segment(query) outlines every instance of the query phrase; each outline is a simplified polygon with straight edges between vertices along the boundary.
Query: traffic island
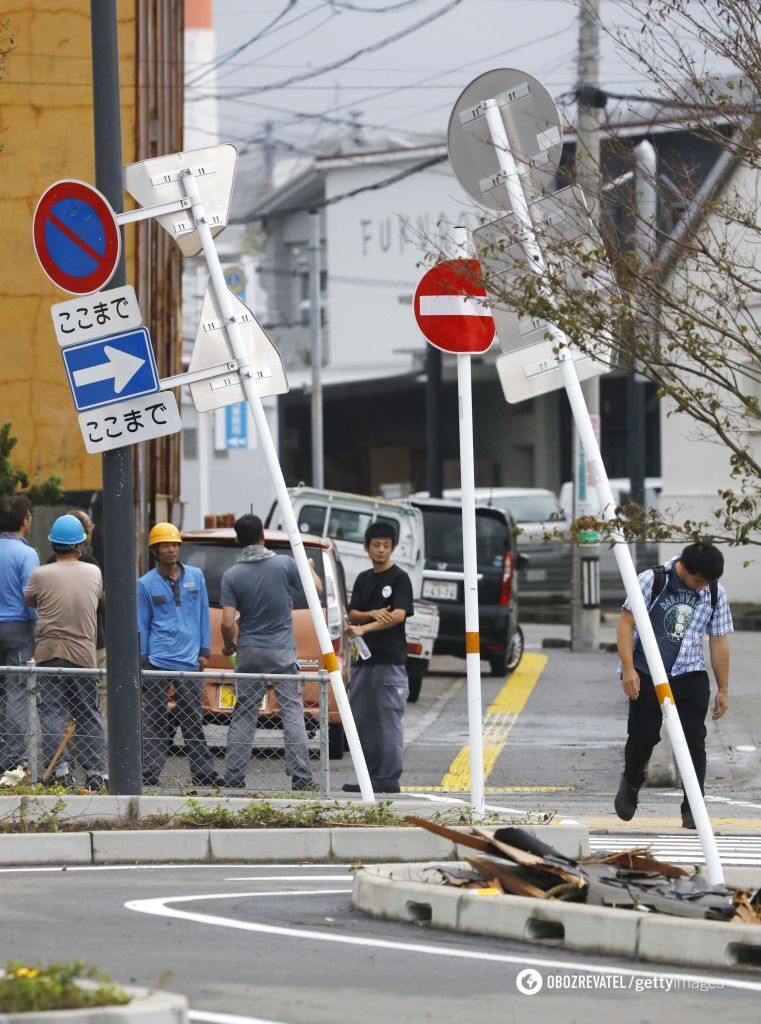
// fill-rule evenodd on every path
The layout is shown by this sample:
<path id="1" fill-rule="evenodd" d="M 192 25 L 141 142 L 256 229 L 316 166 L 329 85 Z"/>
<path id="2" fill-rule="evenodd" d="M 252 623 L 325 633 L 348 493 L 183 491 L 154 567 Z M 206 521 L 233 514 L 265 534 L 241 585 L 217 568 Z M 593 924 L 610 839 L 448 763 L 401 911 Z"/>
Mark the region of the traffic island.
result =
<path id="1" fill-rule="evenodd" d="M 464 825 L 448 824 L 452 837 L 433 834 L 405 817 L 412 811 L 428 814 L 438 821 L 461 821 L 460 812 L 451 815 L 403 798 L 368 807 L 353 801 L 256 800 L 215 796 L 197 797 L 50 797 L 33 795 L 4 798 L 0 828 L 0 866 L 182 862 L 187 863 L 237 862 L 268 863 L 301 861 L 331 863 L 443 860 L 461 858 L 456 839 L 465 833 Z M 540 815 L 541 821 L 521 819 L 520 824 L 536 838 L 550 843 L 568 857 L 577 858 L 589 854 L 588 830 L 577 823 L 551 819 L 551 815 Z M 515 818 L 504 814 L 494 824 L 515 822 Z"/>
<path id="2" fill-rule="evenodd" d="M 413 864 L 390 864 L 361 867 L 355 874 L 352 901 L 355 908 L 375 918 L 408 923 L 586 953 L 676 966 L 744 970 L 761 973 L 761 925 L 676 917 L 633 910 L 502 894 L 485 884 L 481 891 L 448 886 L 441 881 L 445 876 L 470 871 L 469 863 L 448 861 Z M 756 889 L 761 885 L 761 868 L 755 878 Z"/>

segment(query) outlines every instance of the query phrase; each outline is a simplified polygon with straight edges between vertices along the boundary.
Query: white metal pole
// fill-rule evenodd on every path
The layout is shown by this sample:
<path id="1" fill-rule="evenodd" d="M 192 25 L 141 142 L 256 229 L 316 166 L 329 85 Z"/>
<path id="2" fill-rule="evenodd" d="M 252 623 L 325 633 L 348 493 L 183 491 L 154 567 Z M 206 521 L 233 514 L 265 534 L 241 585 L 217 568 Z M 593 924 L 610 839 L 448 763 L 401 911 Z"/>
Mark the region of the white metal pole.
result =
<path id="1" fill-rule="evenodd" d="M 664 719 L 705 857 L 707 877 L 712 884 L 724 884 L 724 876 L 714 835 L 697 779 L 644 599 L 639 586 L 636 570 L 622 531 L 617 529 L 612 532 L 615 556 L 663 714 Z M 558 357 L 562 377 L 576 425 L 601 502 L 603 515 L 606 520 L 614 519 L 616 506 L 573 361 L 568 356 L 568 343 L 563 331 L 550 323 L 548 332 L 559 350 Z M 545 266 L 542 253 L 536 237 L 524 191 L 513 157 L 508 134 L 496 102 L 492 99 L 485 104 L 487 121 L 514 215 L 520 227 L 522 245 L 534 272 L 544 278 Z"/>
<path id="2" fill-rule="evenodd" d="M 203 528 L 206 515 L 210 513 L 210 453 L 211 443 L 209 418 L 208 413 L 198 412 L 197 417 L 198 482 L 199 496 L 199 527 Z"/>
<path id="3" fill-rule="evenodd" d="M 465 631 L 471 797 L 472 817 L 482 820 L 485 814 L 484 794 L 483 729 L 480 660 L 479 612 L 478 599 L 473 430 L 472 403 L 471 358 L 468 354 L 457 354 L 457 364 L 461 489 L 462 509 Z M 468 254 L 467 228 L 459 226 L 455 228 L 455 239 L 458 258 L 466 258 Z"/>
<path id="4" fill-rule="evenodd" d="M 321 259 L 320 214 L 318 209 L 309 212 L 310 232 L 309 257 L 310 326 L 311 348 L 311 421 L 312 485 L 319 489 L 324 488 L 323 407 L 322 380 L 322 328 L 321 321 L 322 313 L 321 302 L 320 271 Z"/>
<path id="5" fill-rule="evenodd" d="M 372 787 L 346 692 L 312 575 L 263 407 L 253 376 L 255 368 L 251 367 L 240 330 L 240 325 L 236 323 L 230 296 L 196 182 L 189 167 L 181 173 L 187 196 L 191 199 L 193 217 L 209 270 L 217 303 L 234 356 L 238 363 L 238 370 L 249 407 L 251 411 L 299 573 L 324 661 L 341 718 L 364 803 L 375 803 Z"/>

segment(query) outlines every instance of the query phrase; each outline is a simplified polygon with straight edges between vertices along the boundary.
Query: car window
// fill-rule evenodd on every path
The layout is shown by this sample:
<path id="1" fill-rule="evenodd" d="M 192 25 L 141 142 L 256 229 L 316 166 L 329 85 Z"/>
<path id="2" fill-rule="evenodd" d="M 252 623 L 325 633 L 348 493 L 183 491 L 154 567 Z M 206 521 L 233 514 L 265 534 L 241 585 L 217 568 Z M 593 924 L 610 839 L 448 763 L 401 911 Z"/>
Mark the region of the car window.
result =
<path id="1" fill-rule="evenodd" d="M 325 510 L 324 506 L 305 506 L 298 512 L 298 526 L 301 533 L 310 534 L 317 536 L 323 536 L 325 520 Z"/>
<path id="2" fill-rule="evenodd" d="M 463 562 L 462 529 L 462 519 L 459 509 L 432 509 L 423 509 L 426 556 L 428 563 L 446 563 L 449 567 L 462 566 Z M 501 567 L 504 554 L 509 545 L 509 534 L 507 525 L 498 513 L 487 515 L 476 513 L 476 537 L 477 561 L 479 569 Z"/>
<path id="3" fill-rule="evenodd" d="M 516 523 L 539 522 L 548 522 L 559 516 L 559 506 L 553 495 L 532 495 L 506 496 L 495 496 L 488 503 L 496 507 L 507 509 L 512 515 Z"/>
<path id="4" fill-rule="evenodd" d="M 395 537 L 398 538 L 399 533 L 398 524 L 391 518 L 380 515 L 373 520 L 373 512 L 361 512 L 332 506 L 329 515 L 327 531 L 327 535 L 334 539 L 364 544 L 365 532 L 373 521 L 388 523 L 394 531 Z"/>
<path id="5" fill-rule="evenodd" d="M 236 545 L 206 544 L 187 542 L 182 545 L 181 558 L 184 563 L 198 567 L 203 571 L 209 597 L 209 602 L 212 607 L 220 607 L 220 593 L 221 579 L 224 572 L 237 562 L 242 549 Z M 323 584 L 323 592 L 320 596 L 321 605 L 325 608 L 326 590 L 322 549 L 305 545 L 306 556 L 314 561 L 315 569 Z M 302 610 L 308 607 L 303 589 L 299 588 L 294 594 L 294 609 Z M 293 557 L 293 553 L 290 547 L 277 547 L 277 553 Z"/>

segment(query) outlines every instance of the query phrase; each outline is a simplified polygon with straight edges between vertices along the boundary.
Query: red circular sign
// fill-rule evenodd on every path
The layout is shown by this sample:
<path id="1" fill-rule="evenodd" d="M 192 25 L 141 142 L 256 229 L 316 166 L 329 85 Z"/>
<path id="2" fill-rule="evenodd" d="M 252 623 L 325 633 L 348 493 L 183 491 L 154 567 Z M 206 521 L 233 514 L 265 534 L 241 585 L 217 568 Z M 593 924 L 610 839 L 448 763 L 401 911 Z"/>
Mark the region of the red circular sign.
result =
<path id="1" fill-rule="evenodd" d="M 36 255 L 45 273 L 56 286 L 72 294 L 83 295 L 99 290 L 110 280 L 118 264 L 121 246 L 121 237 L 115 213 L 106 199 L 98 190 L 86 183 L 77 180 L 65 179 L 53 184 L 44 192 L 36 207 L 33 223 L 33 238 Z"/>
<path id="2" fill-rule="evenodd" d="M 482 283 L 482 270 L 476 259 L 454 259 L 438 264 L 426 273 L 419 283 L 414 298 L 414 312 L 418 325 L 430 344 L 446 352 L 461 354 L 478 354 L 488 351 L 495 336 L 495 325 L 486 301 L 486 292 Z"/>

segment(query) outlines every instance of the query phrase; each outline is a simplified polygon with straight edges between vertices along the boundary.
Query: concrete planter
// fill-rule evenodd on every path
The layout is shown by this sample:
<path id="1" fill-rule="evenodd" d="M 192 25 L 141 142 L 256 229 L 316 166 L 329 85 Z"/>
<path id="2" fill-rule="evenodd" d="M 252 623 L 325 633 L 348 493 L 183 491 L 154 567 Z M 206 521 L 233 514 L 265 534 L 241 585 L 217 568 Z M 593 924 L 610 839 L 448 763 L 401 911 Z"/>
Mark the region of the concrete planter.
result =
<path id="1" fill-rule="evenodd" d="M 132 997 L 132 1001 L 125 1005 L 28 1013 L 0 1014 L 0 1024 L 43 1024 L 48 1021 L 52 1024 L 187 1024 L 188 1018 L 187 998 L 178 994 L 123 986 L 123 990 Z"/>

